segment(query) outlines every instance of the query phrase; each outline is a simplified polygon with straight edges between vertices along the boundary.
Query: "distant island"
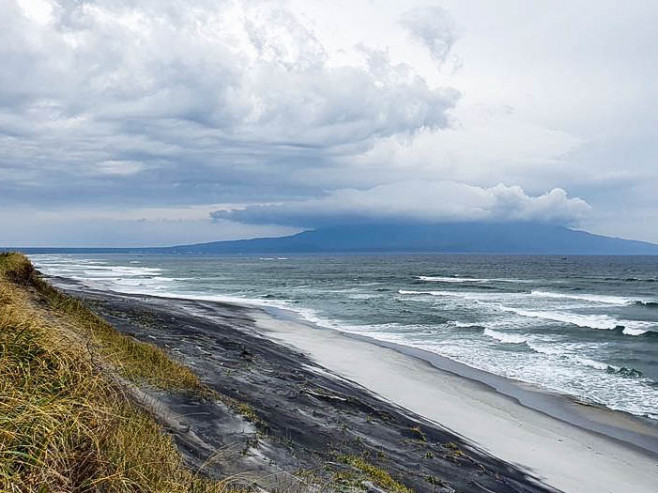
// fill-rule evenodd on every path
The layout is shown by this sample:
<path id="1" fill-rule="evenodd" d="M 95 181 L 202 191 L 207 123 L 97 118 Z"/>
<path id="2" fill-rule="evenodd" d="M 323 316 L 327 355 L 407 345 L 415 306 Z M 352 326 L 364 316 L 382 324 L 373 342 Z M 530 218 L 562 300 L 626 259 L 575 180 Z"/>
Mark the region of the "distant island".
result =
<path id="1" fill-rule="evenodd" d="M 646 242 L 607 237 L 556 225 L 532 223 L 467 223 L 423 224 L 374 224 L 335 226 L 306 231 L 291 236 L 214 242 L 166 247 L 133 248 L 19 248 L 25 253 L 144 253 L 167 254 L 241 254 L 336 253 L 473 253 L 496 254 L 559 254 L 582 255 L 658 255 L 658 245 Z"/>

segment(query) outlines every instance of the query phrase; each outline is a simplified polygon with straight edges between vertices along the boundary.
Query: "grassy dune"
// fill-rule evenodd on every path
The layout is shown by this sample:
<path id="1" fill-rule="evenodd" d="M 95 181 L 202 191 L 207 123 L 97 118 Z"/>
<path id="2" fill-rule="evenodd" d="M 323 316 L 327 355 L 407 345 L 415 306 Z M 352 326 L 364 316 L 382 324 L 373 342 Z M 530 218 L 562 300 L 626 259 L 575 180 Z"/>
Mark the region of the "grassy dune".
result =
<path id="1" fill-rule="evenodd" d="M 205 391 L 193 373 L 171 359 L 161 350 L 120 334 L 77 301 L 61 293 L 38 277 L 29 261 L 19 253 L 0 254 L 0 491 L 17 492 L 155 491 L 168 492 L 224 492 L 229 488 L 226 484 L 205 480 L 186 469 L 172 440 L 150 414 L 133 403 L 125 394 L 125 381 L 149 384 L 158 387 L 199 393 Z"/>

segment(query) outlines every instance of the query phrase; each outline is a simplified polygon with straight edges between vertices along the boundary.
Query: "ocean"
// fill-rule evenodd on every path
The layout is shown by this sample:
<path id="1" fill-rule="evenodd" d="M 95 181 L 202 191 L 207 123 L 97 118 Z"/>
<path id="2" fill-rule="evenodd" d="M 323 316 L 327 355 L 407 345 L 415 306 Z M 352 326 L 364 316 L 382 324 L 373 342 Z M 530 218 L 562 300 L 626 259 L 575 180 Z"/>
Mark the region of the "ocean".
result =
<path id="1" fill-rule="evenodd" d="M 240 256 L 88 255 L 31 255 L 32 262 L 45 274 L 75 279 L 91 287 L 119 292 L 246 303 L 292 311 L 299 317 L 319 327 L 352 333 L 402 345 L 427 350 L 479 369 L 575 397 L 579 400 L 658 420 L 658 257 L 431 255 Z"/>

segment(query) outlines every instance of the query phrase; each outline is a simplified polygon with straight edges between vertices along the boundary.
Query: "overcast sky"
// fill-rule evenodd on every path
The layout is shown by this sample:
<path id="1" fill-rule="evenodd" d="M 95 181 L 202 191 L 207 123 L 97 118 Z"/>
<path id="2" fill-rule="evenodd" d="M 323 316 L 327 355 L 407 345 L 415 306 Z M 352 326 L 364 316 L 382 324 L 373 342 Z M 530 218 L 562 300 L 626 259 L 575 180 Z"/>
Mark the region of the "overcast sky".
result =
<path id="1" fill-rule="evenodd" d="M 610 235 L 658 242 L 658 45 L 655 32 L 658 4 L 655 0 L 531 0 L 445 0 L 440 2 L 401 0 L 0 0 L 0 244 L 19 246 L 71 245 L 96 246 L 160 245 L 287 234 L 307 228 L 353 221 L 539 221 L 557 223 Z"/>

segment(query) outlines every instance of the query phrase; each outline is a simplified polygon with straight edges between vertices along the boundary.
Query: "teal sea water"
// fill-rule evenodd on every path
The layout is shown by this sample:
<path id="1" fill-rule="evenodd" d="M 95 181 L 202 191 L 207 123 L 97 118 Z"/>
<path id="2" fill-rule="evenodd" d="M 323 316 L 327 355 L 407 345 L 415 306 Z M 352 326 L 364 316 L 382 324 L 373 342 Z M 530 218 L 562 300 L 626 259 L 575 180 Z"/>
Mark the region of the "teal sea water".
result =
<path id="1" fill-rule="evenodd" d="M 616 409 L 658 420 L 658 257 L 584 257 L 449 255 L 237 257 L 132 255 L 32 255 L 33 262 L 46 274 L 73 278 L 93 287 L 128 293 L 225 301 L 236 301 L 292 310 L 300 317 L 319 326 L 431 351 L 474 367 Z"/>

